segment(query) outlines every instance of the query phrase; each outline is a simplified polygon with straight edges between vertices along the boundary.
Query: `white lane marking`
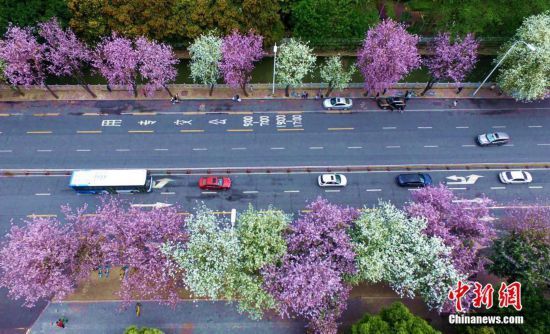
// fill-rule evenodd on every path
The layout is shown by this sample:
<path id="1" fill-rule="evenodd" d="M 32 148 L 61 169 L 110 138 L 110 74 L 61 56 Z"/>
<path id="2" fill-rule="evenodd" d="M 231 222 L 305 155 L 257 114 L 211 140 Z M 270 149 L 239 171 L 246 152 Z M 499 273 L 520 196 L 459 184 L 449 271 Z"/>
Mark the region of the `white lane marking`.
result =
<path id="1" fill-rule="evenodd" d="M 35 150 L 38 152 L 52 152 L 52 150 L 44 149 L 46 150 L 41 149 L 39 150 Z"/>
<path id="2" fill-rule="evenodd" d="M 162 195 L 173 195 L 176 193 L 174 192 L 161 192 Z"/>
<path id="3" fill-rule="evenodd" d="M 52 194 L 48 193 L 35 193 L 36 196 L 49 196 Z"/>
<path id="4" fill-rule="evenodd" d="M 504 145 L 503 146 L 513 147 L 515 145 L 513 144 L 506 144 Z"/>
<path id="5" fill-rule="evenodd" d="M 474 147 L 477 145 L 470 144 L 467 144 L 463 145 L 460 146 L 464 147 Z"/>
<path id="6" fill-rule="evenodd" d="M 156 148 L 153 150 L 158 151 L 167 151 L 170 149 L 160 148 Z"/>
<path id="7" fill-rule="evenodd" d="M 231 150 L 245 150 L 248 148 L 244 147 L 233 147 L 235 148 L 231 148 Z"/>
<path id="8" fill-rule="evenodd" d="M 457 126 L 454 128 L 459 129 L 467 129 L 470 127 L 468 126 Z"/>
<path id="9" fill-rule="evenodd" d="M 418 191 L 421 189 L 419 188 L 408 188 L 409 191 Z"/>
<path id="10" fill-rule="evenodd" d="M 324 147 L 320 147 L 316 146 L 317 147 L 309 147 L 310 150 L 313 150 L 324 149 Z"/>
<path id="11" fill-rule="evenodd" d="M 492 187 L 489 189 L 496 190 L 502 190 L 506 188 L 504 187 Z"/>
<path id="12" fill-rule="evenodd" d="M 340 190 L 334 189 L 326 189 L 325 192 L 340 192 Z"/>
<path id="13" fill-rule="evenodd" d="M 392 130 L 397 128 L 395 127 L 384 127 L 381 129 L 386 130 Z"/>
<path id="14" fill-rule="evenodd" d="M 274 150 L 283 150 L 286 148 L 284 147 L 272 147 L 269 149 Z"/>
<path id="15" fill-rule="evenodd" d="M 298 193 L 301 191 L 297 190 L 286 190 L 283 192 L 288 193 Z"/>
<path id="16" fill-rule="evenodd" d="M 0 150 L 0 153 L 10 153 L 13 151 L 11 150 Z"/>
<path id="17" fill-rule="evenodd" d="M 550 143 L 540 143 L 538 144 L 536 145 L 538 146 L 550 146 Z"/>
<path id="18" fill-rule="evenodd" d="M 544 187 L 542 186 L 529 186 L 530 189 L 541 189 Z"/>
<path id="19" fill-rule="evenodd" d="M 421 129 L 432 129 L 432 127 L 430 126 L 422 127 L 424 126 L 420 126 L 416 128 Z"/>
<path id="20" fill-rule="evenodd" d="M 389 145 L 391 146 L 386 146 L 386 148 L 400 148 L 400 146 L 398 145 L 392 145 L 394 146 Z"/>
<path id="21" fill-rule="evenodd" d="M 258 191 L 243 191 L 243 194 L 253 194 L 258 193 Z"/>
<path id="22" fill-rule="evenodd" d="M 191 150 L 196 151 L 205 151 L 208 149 L 206 148 L 194 148 Z"/>
<path id="23" fill-rule="evenodd" d="M 89 152 L 92 150 L 88 149 L 78 149 L 75 151 L 80 152 Z"/>
<path id="24" fill-rule="evenodd" d="M 130 149 L 116 149 L 117 152 L 123 152 L 130 151 Z"/>
<path id="25" fill-rule="evenodd" d="M 436 145 L 426 145 L 423 147 L 428 148 L 437 148 L 440 146 Z"/>
<path id="26" fill-rule="evenodd" d="M 360 146 L 350 146 L 346 148 L 350 149 L 361 149 L 364 147 Z"/>
<path id="27" fill-rule="evenodd" d="M 544 126 L 538 125 L 529 125 L 528 128 L 541 128 Z"/>
<path id="28" fill-rule="evenodd" d="M 378 192 L 383 190 L 381 189 L 377 189 L 371 188 L 373 189 L 366 189 L 367 192 Z"/>
<path id="29" fill-rule="evenodd" d="M 506 128 L 506 126 L 492 126 L 492 128 L 497 129 L 502 128 Z"/>
<path id="30" fill-rule="evenodd" d="M 200 193 L 204 194 L 217 194 L 217 192 L 211 191 L 204 191 Z"/>
<path id="31" fill-rule="evenodd" d="M 457 187 L 453 188 L 449 187 L 448 189 L 455 190 L 465 190 L 468 188 L 462 187 Z"/>

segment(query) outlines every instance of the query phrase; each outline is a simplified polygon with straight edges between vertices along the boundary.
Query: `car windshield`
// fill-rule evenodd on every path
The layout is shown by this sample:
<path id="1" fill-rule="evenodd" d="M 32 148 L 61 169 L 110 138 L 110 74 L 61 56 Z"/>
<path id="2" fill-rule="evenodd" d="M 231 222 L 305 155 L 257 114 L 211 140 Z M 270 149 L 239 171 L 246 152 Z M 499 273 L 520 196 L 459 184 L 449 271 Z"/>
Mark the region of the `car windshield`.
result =
<path id="1" fill-rule="evenodd" d="M 425 183 L 425 180 L 424 176 L 420 174 L 421 175 L 418 175 L 420 182 Z"/>
<path id="2" fill-rule="evenodd" d="M 486 136 L 489 141 L 493 141 L 497 139 L 498 138 L 494 135 L 496 134 L 491 133 L 489 134 L 486 135 Z"/>
<path id="3" fill-rule="evenodd" d="M 337 183 L 341 183 L 341 179 L 340 175 L 336 175 L 335 178 L 335 182 Z"/>
<path id="4" fill-rule="evenodd" d="M 336 98 L 332 98 L 330 101 L 331 104 L 334 105 L 338 102 L 337 101 Z"/>
<path id="5" fill-rule="evenodd" d="M 223 179 L 222 178 L 218 178 L 217 181 L 217 185 L 222 186 L 223 184 Z"/>

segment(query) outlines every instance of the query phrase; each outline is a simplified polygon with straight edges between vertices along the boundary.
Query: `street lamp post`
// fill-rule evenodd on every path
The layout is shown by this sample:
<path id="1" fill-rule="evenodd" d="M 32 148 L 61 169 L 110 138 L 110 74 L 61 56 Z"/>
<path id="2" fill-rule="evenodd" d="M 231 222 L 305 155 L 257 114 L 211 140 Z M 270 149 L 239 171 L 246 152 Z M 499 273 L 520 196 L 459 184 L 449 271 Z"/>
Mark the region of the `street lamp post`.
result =
<path id="1" fill-rule="evenodd" d="M 532 51 L 537 51 L 536 47 L 530 44 L 520 40 L 519 40 L 515 42 L 514 42 L 508 50 L 501 59 L 495 66 L 483 81 L 479 86 L 474 92 L 471 96 L 475 96 L 476 94 L 489 78 L 493 73 L 500 65 L 507 56 L 516 45 L 516 44 L 520 42 L 525 44 L 531 52 Z"/>
<path id="2" fill-rule="evenodd" d="M 277 46 L 275 42 L 273 49 L 274 55 L 273 73 L 273 80 L 272 91 L 272 95 L 274 95 L 275 91 L 275 76 L 276 66 L 276 62 Z"/>

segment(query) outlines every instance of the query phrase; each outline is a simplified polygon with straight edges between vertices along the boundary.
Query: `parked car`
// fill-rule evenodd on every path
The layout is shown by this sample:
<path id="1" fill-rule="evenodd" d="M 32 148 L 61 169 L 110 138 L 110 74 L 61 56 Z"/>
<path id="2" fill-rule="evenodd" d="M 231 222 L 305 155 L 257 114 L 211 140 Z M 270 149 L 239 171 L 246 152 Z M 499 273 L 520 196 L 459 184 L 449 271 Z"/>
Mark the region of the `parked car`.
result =
<path id="1" fill-rule="evenodd" d="M 427 186 L 432 185 L 433 181 L 430 175 L 425 173 L 409 173 L 407 174 L 399 174 L 396 178 L 397 184 L 402 187 L 423 187 Z"/>
<path id="2" fill-rule="evenodd" d="M 377 105 L 382 109 L 391 109 L 389 110 L 398 109 L 403 110 L 406 106 L 406 102 L 404 98 L 398 97 L 380 97 L 382 98 L 377 98 Z"/>
<path id="3" fill-rule="evenodd" d="M 519 171 L 504 171 L 500 173 L 499 174 L 499 178 L 501 182 L 501 183 L 508 184 L 514 184 L 531 183 L 532 181 L 532 177 L 530 173 L 525 171 L 517 170 Z"/>
<path id="4" fill-rule="evenodd" d="M 502 145 L 506 144 L 510 141 L 510 137 L 507 133 L 501 132 L 497 132 L 493 133 L 486 133 L 479 135 L 476 139 L 477 143 L 481 146 Z"/>
<path id="5" fill-rule="evenodd" d="M 321 187 L 343 187 L 347 185 L 347 178 L 342 174 L 323 174 L 318 177 L 318 185 Z"/>
<path id="6" fill-rule="evenodd" d="M 352 99 L 348 98 L 335 97 L 333 98 L 328 98 L 323 101 L 323 107 L 329 110 L 335 109 L 342 110 L 347 110 L 351 108 L 353 104 Z"/>
<path id="7" fill-rule="evenodd" d="M 207 177 L 201 177 L 198 184 L 200 189 L 209 190 L 226 190 L 230 189 L 231 185 L 231 180 L 229 177 L 213 176 L 209 176 Z"/>

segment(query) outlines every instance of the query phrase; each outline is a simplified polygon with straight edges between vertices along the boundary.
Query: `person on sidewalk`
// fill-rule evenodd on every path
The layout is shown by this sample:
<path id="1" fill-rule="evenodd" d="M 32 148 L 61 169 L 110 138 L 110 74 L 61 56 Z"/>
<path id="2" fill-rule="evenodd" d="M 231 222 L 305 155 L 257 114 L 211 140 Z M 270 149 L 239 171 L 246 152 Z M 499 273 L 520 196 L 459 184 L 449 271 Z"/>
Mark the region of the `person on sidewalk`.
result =
<path id="1" fill-rule="evenodd" d="M 142 307 L 141 303 L 137 302 L 135 308 L 137 318 L 138 317 L 140 317 L 141 309 L 141 305 Z"/>
<path id="2" fill-rule="evenodd" d="M 179 103 L 179 101 L 180 103 L 179 98 L 177 94 L 175 95 L 171 98 L 171 100 L 172 104 Z"/>
<path id="3" fill-rule="evenodd" d="M 453 103 L 453 105 L 456 109 L 458 102 L 458 100 L 454 100 Z"/>

